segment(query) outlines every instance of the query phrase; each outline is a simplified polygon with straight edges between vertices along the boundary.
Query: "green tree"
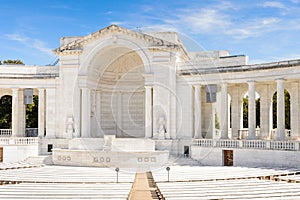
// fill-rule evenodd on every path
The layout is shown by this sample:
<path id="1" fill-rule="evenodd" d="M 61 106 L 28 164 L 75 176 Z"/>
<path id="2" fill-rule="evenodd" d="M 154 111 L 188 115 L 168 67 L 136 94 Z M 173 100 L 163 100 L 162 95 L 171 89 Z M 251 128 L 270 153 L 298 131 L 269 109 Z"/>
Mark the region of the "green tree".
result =
<path id="1" fill-rule="evenodd" d="M 25 64 L 20 60 L 13 60 L 7 59 L 9 60 L 5 60 L 4 59 L 3 64 Z"/>
<path id="2" fill-rule="evenodd" d="M 284 90 L 284 94 L 285 108 L 285 127 L 286 129 L 290 129 L 291 128 L 290 123 L 290 95 L 287 90 Z M 273 114 L 273 128 L 277 128 L 277 92 L 275 92 L 273 96 Z"/>
<path id="3" fill-rule="evenodd" d="M 26 128 L 38 128 L 38 96 L 34 95 L 33 98 L 33 103 L 31 104 L 26 105 Z"/>
<path id="4" fill-rule="evenodd" d="M 248 127 L 248 97 L 247 95 L 244 99 L 243 97 L 243 127 L 246 128 Z M 260 98 L 259 98 L 255 100 L 256 110 L 255 108 L 256 112 L 256 126 L 260 126 Z"/>
<path id="5" fill-rule="evenodd" d="M 260 128 L 260 98 L 256 99 L 256 127 L 259 126 Z"/>
<path id="6" fill-rule="evenodd" d="M 217 113 L 215 110 L 215 127 L 216 129 L 220 129 L 220 125 Z"/>
<path id="7" fill-rule="evenodd" d="M 0 100 L 0 128 L 3 129 L 10 129 L 12 124 L 12 96 L 8 95 L 4 95 L 6 96 L 2 96 Z"/>
<path id="8" fill-rule="evenodd" d="M 12 125 L 12 96 L 8 95 L 4 95 L 0 100 L 0 128 L 3 129 L 11 129 Z M 34 95 L 32 104 L 26 105 L 26 117 L 25 115 L 26 121 L 26 128 L 38 128 L 38 96 Z"/>
<path id="9" fill-rule="evenodd" d="M 248 97 L 247 95 L 244 99 L 243 97 L 243 127 L 246 128 L 248 127 Z"/>

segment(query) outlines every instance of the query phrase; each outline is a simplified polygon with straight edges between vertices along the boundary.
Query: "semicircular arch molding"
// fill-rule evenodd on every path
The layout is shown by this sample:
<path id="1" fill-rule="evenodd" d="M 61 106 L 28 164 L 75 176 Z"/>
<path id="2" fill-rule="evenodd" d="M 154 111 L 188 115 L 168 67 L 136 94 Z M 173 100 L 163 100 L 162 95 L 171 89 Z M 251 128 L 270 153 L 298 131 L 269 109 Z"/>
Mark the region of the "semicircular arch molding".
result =
<path id="1" fill-rule="evenodd" d="M 144 73 L 151 73 L 150 58 L 150 53 L 148 49 L 146 44 L 138 41 L 137 39 L 121 36 L 116 36 L 112 35 L 112 36 L 101 41 L 92 48 L 85 56 L 86 57 L 83 61 L 80 67 L 79 72 L 80 75 L 89 75 L 89 72 L 93 70 L 91 69 L 96 66 L 92 63 L 94 63 L 94 59 L 100 54 L 101 54 L 101 51 L 107 48 L 121 47 L 131 49 L 131 50 L 136 52 L 140 57 L 143 63 L 144 67 Z"/>

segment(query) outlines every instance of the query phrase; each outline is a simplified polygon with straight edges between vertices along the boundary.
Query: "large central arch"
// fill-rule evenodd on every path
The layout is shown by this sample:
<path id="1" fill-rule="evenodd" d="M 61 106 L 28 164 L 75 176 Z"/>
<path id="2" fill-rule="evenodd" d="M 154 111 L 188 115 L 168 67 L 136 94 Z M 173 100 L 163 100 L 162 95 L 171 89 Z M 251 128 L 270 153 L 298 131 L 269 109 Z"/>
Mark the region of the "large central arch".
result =
<path id="1" fill-rule="evenodd" d="M 118 137 L 145 137 L 145 105 L 144 101 L 145 97 L 144 84 L 145 82 L 143 76 L 145 69 L 143 61 L 136 51 L 124 46 L 114 45 L 113 46 L 109 46 L 101 50 L 93 60 L 91 69 L 93 69 L 92 74 L 97 80 L 96 90 L 101 92 L 101 97 L 95 102 L 101 106 L 96 106 L 96 111 L 100 114 L 93 120 L 92 124 L 97 127 L 96 129 L 101 132 L 101 135 L 115 135 Z"/>

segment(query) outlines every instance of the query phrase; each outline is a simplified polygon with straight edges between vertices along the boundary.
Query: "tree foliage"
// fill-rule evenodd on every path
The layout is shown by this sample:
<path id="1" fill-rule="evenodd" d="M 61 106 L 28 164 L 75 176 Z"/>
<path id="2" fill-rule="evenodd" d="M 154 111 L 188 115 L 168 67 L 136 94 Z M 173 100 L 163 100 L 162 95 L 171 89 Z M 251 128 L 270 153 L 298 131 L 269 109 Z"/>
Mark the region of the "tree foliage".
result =
<path id="1" fill-rule="evenodd" d="M 243 127 L 246 128 L 248 127 L 248 96 L 247 95 L 244 99 L 243 97 Z M 256 110 L 255 108 L 256 112 L 256 127 L 259 126 L 260 128 L 260 98 L 259 98 L 255 100 Z"/>
<path id="2" fill-rule="evenodd" d="M 217 113 L 215 110 L 215 127 L 216 129 L 220 129 L 220 125 Z"/>
<path id="3" fill-rule="evenodd" d="M 10 129 L 12 125 L 12 96 L 8 95 L 4 95 L 6 96 L 2 96 L 0 100 L 0 128 L 3 129 Z"/>
<path id="4" fill-rule="evenodd" d="M 0 100 L 0 129 L 11 129 L 12 125 L 12 96 L 8 95 L 4 95 Z M 26 128 L 38 128 L 38 96 L 34 95 L 33 99 L 33 103 L 31 104 L 26 105 L 26 117 L 25 115 L 26 123 Z"/>
<path id="5" fill-rule="evenodd" d="M 286 129 L 290 129 L 291 128 L 290 123 L 290 95 L 287 90 L 284 90 L 284 94 L 285 110 L 285 127 Z M 277 128 L 277 92 L 275 92 L 273 96 L 273 128 Z"/>
<path id="6" fill-rule="evenodd" d="M 285 106 L 285 127 L 286 129 L 290 129 L 291 128 L 290 123 L 290 96 L 286 89 L 284 92 Z M 273 108 L 272 113 L 273 123 L 273 127 L 270 128 L 276 128 L 277 126 L 277 92 L 275 92 L 272 99 L 272 104 Z M 248 126 L 248 96 L 244 98 L 243 99 L 243 127 L 247 128 Z M 260 98 L 259 98 L 257 99 L 256 100 L 256 126 L 260 126 Z"/>
<path id="7" fill-rule="evenodd" d="M 26 128 L 38 128 L 38 96 L 34 95 L 33 98 L 33 103 L 31 104 L 26 105 Z"/>
<path id="8" fill-rule="evenodd" d="M 24 64 L 22 61 L 17 59 L 18 60 L 13 60 L 7 59 L 9 60 L 5 60 L 4 59 L 3 64 Z M 0 65 L 2 65 L 2 63 L 0 60 Z"/>

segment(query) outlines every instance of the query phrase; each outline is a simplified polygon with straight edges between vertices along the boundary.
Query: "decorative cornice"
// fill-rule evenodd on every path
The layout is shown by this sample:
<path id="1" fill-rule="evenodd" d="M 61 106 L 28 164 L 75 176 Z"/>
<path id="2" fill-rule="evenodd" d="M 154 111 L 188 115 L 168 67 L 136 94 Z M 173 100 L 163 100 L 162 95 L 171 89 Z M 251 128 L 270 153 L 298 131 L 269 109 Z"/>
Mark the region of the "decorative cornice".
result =
<path id="1" fill-rule="evenodd" d="M 224 67 L 206 68 L 200 68 L 202 67 L 184 70 L 178 70 L 179 74 L 182 75 L 197 75 L 204 74 L 225 73 L 242 72 L 246 72 L 264 70 L 282 70 L 283 68 L 287 68 L 296 67 L 300 66 L 300 59 L 296 60 L 291 60 L 275 62 L 257 64 L 249 65 L 229 66 Z"/>
<path id="2" fill-rule="evenodd" d="M 57 55 L 80 55 L 82 52 L 82 50 L 67 50 L 59 52 L 56 52 L 54 49 L 54 53 Z"/>
<path id="3" fill-rule="evenodd" d="M 174 43 L 143 33 L 130 30 L 113 24 L 107 27 L 76 40 L 65 45 L 55 49 L 53 52 L 58 55 L 68 55 L 76 53 L 76 54 L 80 54 L 82 46 L 87 44 L 101 37 L 105 36 L 109 34 L 117 33 L 121 33 L 130 36 L 134 37 L 138 39 L 141 39 L 149 43 L 151 43 L 151 48 L 164 49 L 169 50 L 180 49 L 184 55 L 188 58 L 188 55 L 183 45 Z"/>

